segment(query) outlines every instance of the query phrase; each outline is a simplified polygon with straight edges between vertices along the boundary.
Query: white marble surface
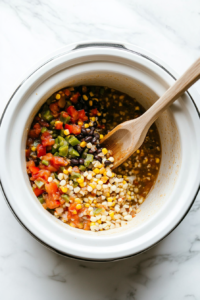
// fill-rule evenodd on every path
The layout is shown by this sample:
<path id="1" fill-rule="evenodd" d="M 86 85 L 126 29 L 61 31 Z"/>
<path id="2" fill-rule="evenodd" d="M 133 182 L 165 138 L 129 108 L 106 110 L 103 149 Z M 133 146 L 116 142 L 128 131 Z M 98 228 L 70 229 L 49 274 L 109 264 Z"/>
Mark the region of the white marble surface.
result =
<path id="1" fill-rule="evenodd" d="M 199 195 L 187 216 L 174 232 L 152 249 L 141 255 L 120 262 L 100 264 L 80 262 L 64 258 L 49 251 L 32 238 L 17 222 L 6 205 L 2 196 L 0 195 L 1 206 L 0 213 L 0 284 L 1 288 L 0 299 L 5 300 L 21 299 L 38 300 L 68 299 L 73 300 L 136 300 L 162 300 L 195 300 L 200 299 L 200 289 L 199 285 L 200 271 L 200 199 Z M 154 0 L 103 0 L 99 1 L 89 0 L 26 0 L 0 0 L 0 109 L 1 113 L 13 90 L 13 86 L 30 66 L 43 56 L 60 47 L 72 42 L 94 39 L 103 39 L 125 41 L 147 49 L 163 59 L 179 73 L 185 70 L 200 54 L 200 0 L 170 0 L 166 1 Z M 196 83 L 196 87 L 200 92 L 200 83 Z"/>

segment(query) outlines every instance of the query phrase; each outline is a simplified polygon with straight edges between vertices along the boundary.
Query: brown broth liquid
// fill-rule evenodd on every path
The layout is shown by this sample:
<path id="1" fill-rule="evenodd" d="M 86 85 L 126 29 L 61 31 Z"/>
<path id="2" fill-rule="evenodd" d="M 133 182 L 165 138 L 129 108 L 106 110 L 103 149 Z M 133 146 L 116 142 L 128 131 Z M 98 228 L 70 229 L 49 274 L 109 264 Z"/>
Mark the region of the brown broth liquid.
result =
<path id="1" fill-rule="evenodd" d="M 115 170 L 116 174 L 131 176 L 135 176 L 134 183 L 134 192 L 141 196 L 145 198 L 149 192 L 155 181 L 157 177 L 159 171 L 161 160 L 161 144 L 159 134 L 155 122 L 150 128 L 148 132 L 144 142 L 140 148 L 127 160 Z M 104 134 L 106 134 L 119 124 L 126 121 L 137 118 L 142 115 L 145 111 L 142 105 L 138 103 L 135 99 L 131 97 L 126 94 L 110 88 L 105 88 L 102 96 L 101 94 L 101 87 L 96 87 L 94 96 L 99 97 L 99 101 L 104 105 L 104 110 L 105 112 L 102 118 L 102 122 L 106 127 L 100 131 Z"/>

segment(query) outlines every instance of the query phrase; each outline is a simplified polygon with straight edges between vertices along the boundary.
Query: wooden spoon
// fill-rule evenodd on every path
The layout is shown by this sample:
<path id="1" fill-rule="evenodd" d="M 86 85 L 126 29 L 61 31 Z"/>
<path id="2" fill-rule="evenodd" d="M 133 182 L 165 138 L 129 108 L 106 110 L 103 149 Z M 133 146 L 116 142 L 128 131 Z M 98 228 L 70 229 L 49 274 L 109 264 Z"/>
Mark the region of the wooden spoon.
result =
<path id="1" fill-rule="evenodd" d="M 101 144 L 105 147 L 112 151 L 112 155 L 115 160 L 113 164 L 113 169 L 117 167 L 130 157 L 142 144 L 149 129 L 153 122 L 160 116 L 162 112 L 178 98 L 191 86 L 200 78 L 200 57 L 160 98 L 141 116 L 133 120 L 127 121 L 117 126 L 102 139 Z"/>

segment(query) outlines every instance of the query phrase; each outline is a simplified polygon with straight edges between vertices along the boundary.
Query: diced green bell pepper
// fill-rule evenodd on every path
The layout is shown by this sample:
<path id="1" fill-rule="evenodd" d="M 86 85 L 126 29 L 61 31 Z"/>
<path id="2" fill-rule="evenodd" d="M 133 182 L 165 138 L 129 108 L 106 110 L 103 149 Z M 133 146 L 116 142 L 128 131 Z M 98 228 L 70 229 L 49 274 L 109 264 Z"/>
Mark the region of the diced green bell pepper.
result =
<path id="1" fill-rule="evenodd" d="M 94 215 L 96 215 L 102 212 L 102 208 L 96 208 L 93 212 Z"/>
<path id="2" fill-rule="evenodd" d="M 53 120 L 53 116 L 50 111 L 51 110 L 47 110 L 47 111 L 42 112 L 42 116 L 45 121 L 49 122 Z"/>
<path id="3" fill-rule="evenodd" d="M 80 171 L 85 171 L 86 169 L 87 168 L 83 165 L 80 165 L 79 168 Z"/>
<path id="4" fill-rule="evenodd" d="M 55 152 L 54 155 L 55 156 L 59 156 L 59 152 Z"/>
<path id="5" fill-rule="evenodd" d="M 63 112 L 61 112 L 60 117 L 60 121 L 64 123 L 64 124 L 68 124 L 71 118 L 70 116 L 65 117 L 63 116 Z"/>
<path id="6" fill-rule="evenodd" d="M 87 157 L 87 153 L 89 149 L 87 148 L 85 148 L 81 156 L 81 157 L 85 159 Z"/>
<path id="7" fill-rule="evenodd" d="M 72 102 L 69 100 L 67 100 L 66 103 L 66 108 L 72 105 Z"/>
<path id="8" fill-rule="evenodd" d="M 41 132 L 42 133 L 43 133 L 48 130 L 47 129 L 46 127 L 42 127 Z"/>
<path id="9" fill-rule="evenodd" d="M 76 145 L 80 144 L 80 142 L 75 136 L 71 136 L 69 140 L 69 142 L 72 146 L 76 146 Z"/>
<path id="10" fill-rule="evenodd" d="M 70 200 L 69 196 L 67 195 L 63 195 L 60 197 L 66 201 L 64 202 L 69 202 Z"/>
<path id="11" fill-rule="evenodd" d="M 81 176 L 81 174 L 76 172 L 72 172 L 70 178 L 73 179 L 80 178 Z"/>
<path id="12" fill-rule="evenodd" d="M 42 205 L 44 202 L 45 202 L 43 196 L 39 196 L 38 199 Z"/>
<path id="13" fill-rule="evenodd" d="M 93 160 L 93 155 L 91 154 L 87 154 L 87 155 L 84 162 L 85 167 L 88 167 Z"/>
<path id="14" fill-rule="evenodd" d="M 36 179 L 35 183 L 39 189 L 44 185 L 44 182 L 37 180 Z"/>
<path id="15" fill-rule="evenodd" d="M 40 161 L 43 162 L 41 163 L 47 166 L 49 165 L 49 161 L 45 160 Z"/>
<path id="16" fill-rule="evenodd" d="M 68 152 L 68 145 L 64 145 L 64 146 L 59 147 L 59 155 L 64 157 L 67 156 Z"/>
<path id="17" fill-rule="evenodd" d="M 69 147 L 68 155 L 71 157 L 78 157 L 79 155 L 79 154 L 73 147 Z"/>
<path id="18" fill-rule="evenodd" d="M 78 182 L 74 182 L 73 185 L 74 188 L 78 186 Z"/>

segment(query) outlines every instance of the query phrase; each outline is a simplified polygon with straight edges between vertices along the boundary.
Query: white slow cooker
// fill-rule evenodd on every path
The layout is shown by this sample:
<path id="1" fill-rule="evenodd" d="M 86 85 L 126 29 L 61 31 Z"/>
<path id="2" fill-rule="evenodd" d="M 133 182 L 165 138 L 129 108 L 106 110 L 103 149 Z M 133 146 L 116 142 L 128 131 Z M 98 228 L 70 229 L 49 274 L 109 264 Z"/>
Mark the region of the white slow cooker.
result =
<path id="1" fill-rule="evenodd" d="M 48 247 L 60 254 L 75 258 L 96 261 L 108 261 L 120 259 L 131 256 L 146 250 L 154 245 L 166 236 L 177 226 L 187 213 L 196 197 L 199 188 L 200 160 L 200 122 L 199 113 L 195 103 L 198 95 L 193 87 L 173 104 L 156 122 L 160 135 L 162 147 L 162 161 L 158 177 L 154 186 L 144 203 L 140 207 L 141 211 L 128 225 L 121 228 L 107 231 L 93 232 L 73 228 L 63 223 L 44 210 L 32 191 L 26 171 L 25 154 L 25 144 L 28 130 L 37 111 L 50 95 L 62 87 L 77 85 L 105 85 L 126 93 L 135 98 L 147 109 L 154 103 L 177 78 L 177 74 L 157 58 L 143 50 L 128 44 L 101 42 L 80 44 L 73 44 L 60 49 L 50 57 L 42 60 L 23 81 L 15 91 L 9 101 L 1 120 L 0 138 L 1 142 L 0 153 L 0 166 L 1 186 L 7 202 L 17 219 L 35 238 Z"/>

